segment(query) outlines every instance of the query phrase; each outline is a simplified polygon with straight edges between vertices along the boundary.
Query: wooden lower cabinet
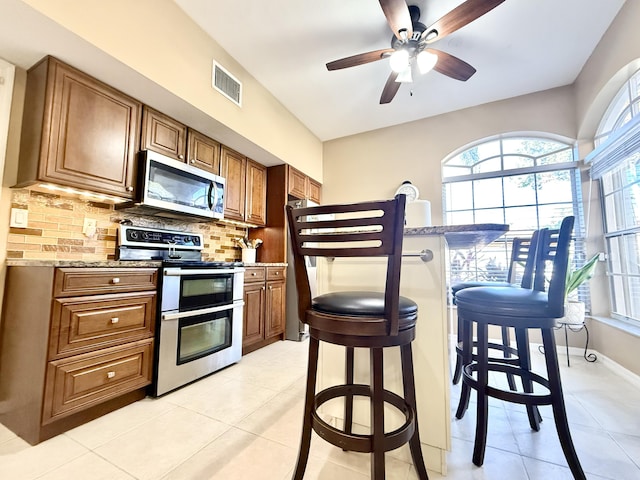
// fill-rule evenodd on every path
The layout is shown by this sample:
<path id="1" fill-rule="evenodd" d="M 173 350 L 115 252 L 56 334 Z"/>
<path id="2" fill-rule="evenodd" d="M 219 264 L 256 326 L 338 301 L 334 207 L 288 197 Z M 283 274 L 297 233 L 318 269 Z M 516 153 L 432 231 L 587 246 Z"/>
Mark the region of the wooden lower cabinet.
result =
<path id="1" fill-rule="evenodd" d="M 245 272 L 244 297 L 243 340 L 243 355 L 284 338 L 285 324 L 285 294 L 286 266 L 248 266 Z"/>
<path id="2" fill-rule="evenodd" d="M 0 392 L 3 403 L 0 412 L 0 422 L 31 444 L 35 444 L 144 397 L 152 378 L 153 352 L 156 310 L 157 268 L 70 268 L 10 266 L 7 273 L 0 354 Z"/>

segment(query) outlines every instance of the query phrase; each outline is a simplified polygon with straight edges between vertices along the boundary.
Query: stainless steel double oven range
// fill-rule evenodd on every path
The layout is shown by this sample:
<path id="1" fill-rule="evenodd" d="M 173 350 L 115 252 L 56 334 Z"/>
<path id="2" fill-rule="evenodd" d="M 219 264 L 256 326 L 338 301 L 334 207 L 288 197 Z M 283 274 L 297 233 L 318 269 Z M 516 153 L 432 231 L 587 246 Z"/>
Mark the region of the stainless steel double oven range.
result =
<path id="1" fill-rule="evenodd" d="M 159 396 L 238 361 L 242 355 L 243 292 L 244 270 L 241 262 L 214 262 L 202 261 L 203 238 L 202 234 L 121 225 L 119 230 L 118 255 L 119 260 L 162 260 L 156 330 L 156 340 L 154 378 L 151 395 Z"/>

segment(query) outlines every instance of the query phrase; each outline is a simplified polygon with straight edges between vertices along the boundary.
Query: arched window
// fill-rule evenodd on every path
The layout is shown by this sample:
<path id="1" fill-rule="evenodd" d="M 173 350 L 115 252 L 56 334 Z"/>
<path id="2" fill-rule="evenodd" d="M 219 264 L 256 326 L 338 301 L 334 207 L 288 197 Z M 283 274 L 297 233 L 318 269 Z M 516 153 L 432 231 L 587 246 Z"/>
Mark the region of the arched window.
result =
<path id="1" fill-rule="evenodd" d="M 607 275 L 610 283 L 611 317 L 636 322 L 640 322 L 640 70 L 637 70 L 620 89 L 612 100 L 603 117 L 596 132 L 595 140 L 596 148 L 586 159 L 591 165 L 591 177 L 600 180 L 600 187 L 607 255 Z"/>
<path id="2" fill-rule="evenodd" d="M 531 235 L 534 230 L 545 227 L 558 228 L 563 218 L 569 215 L 576 215 L 575 237 L 577 241 L 574 247 L 576 252 L 583 252 L 584 236 L 581 205 L 580 180 L 574 145 L 556 138 L 526 135 L 506 135 L 482 140 L 451 155 L 443 163 L 443 198 L 445 223 L 449 225 L 491 223 L 509 224 L 510 231 L 499 240 L 479 250 L 463 251 L 451 251 L 450 274 L 452 282 L 471 280 L 506 280 L 511 241 L 514 237 Z"/>

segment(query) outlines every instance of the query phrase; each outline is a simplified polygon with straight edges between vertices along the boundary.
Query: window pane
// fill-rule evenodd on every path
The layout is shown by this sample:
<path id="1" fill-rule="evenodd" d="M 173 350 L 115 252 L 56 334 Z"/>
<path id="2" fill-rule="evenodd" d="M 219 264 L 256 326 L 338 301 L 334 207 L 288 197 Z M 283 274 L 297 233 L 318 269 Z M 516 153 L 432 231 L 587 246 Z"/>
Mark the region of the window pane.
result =
<path id="1" fill-rule="evenodd" d="M 511 206 L 520 205 L 536 205 L 536 195 L 535 174 L 527 174 L 529 175 L 508 176 L 503 178 L 504 188 L 504 197 L 505 205 Z"/>
<path id="2" fill-rule="evenodd" d="M 538 222 L 537 208 L 533 205 L 528 207 L 514 207 L 505 209 L 506 223 L 510 225 L 510 230 L 536 230 Z"/>
<path id="3" fill-rule="evenodd" d="M 507 223 L 504 217 L 504 210 L 500 208 L 494 209 L 475 210 L 475 224 L 488 223 L 492 223 L 505 224 Z"/>
<path id="4" fill-rule="evenodd" d="M 481 208 L 497 207 L 503 205 L 502 184 L 502 178 L 490 178 L 492 179 L 478 180 L 473 182 L 474 196 L 474 206 L 476 209 Z"/>
<path id="5" fill-rule="evenodd" d="M 640 278 L 636 277 L 629 277 L 629 291 L 627 303 L 629 304 L 629 309 L 628 316 L 635 319 L 640 319 Z"/>
<path id="6" fill-rule="evenodd" d="M 539 157 L 554 151 L 567 148 L 566 144 L 559 143 L 548 139 L 528 138 L 508 138 L 503 140 L 503 151 L 505 154 L 522 153 L 530 155 L 535 157 Z"/>
<path id="7" fill-rule="evenodd" d="M 541 165 L 558 164 L 556 163 L 573 162 L 573 153 L 571 149 L 564 149 L 564 150 L 552 153 L 539 159 L 538 164 Z"/>
<path id="8" fill-rule="evenodd" d="M 625 257 L 627 269 L 627 273 L 634 274 L 640 274 L 640 251 L 639 247 L 640 237 L 638 234 L 632 234 L 630 235 L 626 235 L 623 237 L 625 242 Z"/>
<path id="9" fill-rule="evenodd" d="M 456 210 L 473 209 L 472 182 L 468 181 L 469 182 L 455 182 L 446 184 L 445 194 L 447 201 L 448 210 Z"/>
<path id="10" fill-rule="evenodd" d="M 613 237 L 608 239 L 608 269 L 610 273 L 614 274 L 618 274 L 622 273 L 621 254 L 621 237 Z"/>
<path id="11" fill-rule="evenodd" d="M 623 190 L 623 195 L 625 218 L 625 228 L 631 228 L 640 225 L 640 193 L 638 184 L 634 184 Z"/>
<path id="12" fill-rule="evenodd" d="M 568 171 L 562 170 L 563 171 L 547 172 L 536 175 L 538 190 L 538 203 L 544 203 L 572 202 L 572 185 L 570 176 Z"/>
<path id="13" fill-rule="evenodd" d="M 519 168 L 532 167 L 535 165 L 535 160 L 531 157 L 527 157 L 519 155 L 504 155 L 504 169 L 507 170 Z"/>
<path id="14" fill-rule="evenodd" d="M 467 175 L 471 173 L 471 169 L 468 167 L 460 167 L 448 165 L 443 165 L 443 178 L 454 177 L 463 175 Z"/>
<path id="15" fill-rule="evenodd" d="M 446 216 L 447 224 L 452 225 L 457 225 L 474 224 L 474 217 L 472 209 L 467 211 L 462 211 L 448 212 Z"/>
<path id="16" fill-rule="evenodd" d="M 627 311 L 625 300 L 625 285 L 624 278 L 620 276 L 613 276 L 611 279 L 612 305 L 612 311 L 617 314 L 626 317 L 628 312 Z"/>
<path id="17" fill-rule="evenodd" d="M 619 214 L 618 210 L 617 205 L 622 205 L 623 202 L 616 202 L 616 198 L 623 196 L 620 191 L 606 196 L 604 200 L 605 206 L 605 221 L 606 225 L 605 230 L 608 232 L 614 232 L 622 229 L 623 225 L 619 218 Z"/>
<path id="18" fill-rule="evenodd" d="M 568 203 L 566 204 L 542 205 L 538 207 L 540 223 L 540 228 L 551 228 L 555 229 L 559 228 L 564 217 L 574 215 L 573 204 Z"/>
<path id="19" fill-rule="evenodd" d="M 473 169 L 473 173 L 496 172 L 501 171 L 502 169 L 501 159 L 499 157 L 493 158 L 481 161 L 476 164 Z"/>

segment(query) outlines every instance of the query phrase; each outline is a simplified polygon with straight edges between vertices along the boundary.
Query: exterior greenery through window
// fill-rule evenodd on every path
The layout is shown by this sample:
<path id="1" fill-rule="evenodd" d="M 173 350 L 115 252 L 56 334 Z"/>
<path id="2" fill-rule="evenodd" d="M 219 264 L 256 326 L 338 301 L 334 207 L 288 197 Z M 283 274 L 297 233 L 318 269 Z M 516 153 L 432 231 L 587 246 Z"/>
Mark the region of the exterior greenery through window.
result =
<path id="1" fill-rule="evenodd" d="M 596 148 L 588 158 L 593 155 L 592 176 L 600 179 L 600 184 L 606 246 L 608 256 L 607 273 L 610 285 L 611 317 L 640 323 L 640 148 L 638 144 L 638 133 L 640 129 L 640 69 L 622 86 L 610 104 L 602 119 L 596 132 L 595 142 Z"/>
<path id="2" fill-rule="evenodd" d="M 443 163 L 443 197 L 445 223 L 449 225 L 490 223 L 509 224 L 510 231 L 500 239 L 481 249 L 450 251 L 450 282 L 473 280 L 506 281 L 512 238 L 530 236 L 534 230 L 541 228 L 559 228 L 562 219 L 569 215 L 576 215 L 574 251 L 583 258 L 584 235 L 579 172 L 575 158 L 576 152 L 573 145 L 553 138 L 526 136 L 502 136 L 484 140 L 450 156 Z"/>

